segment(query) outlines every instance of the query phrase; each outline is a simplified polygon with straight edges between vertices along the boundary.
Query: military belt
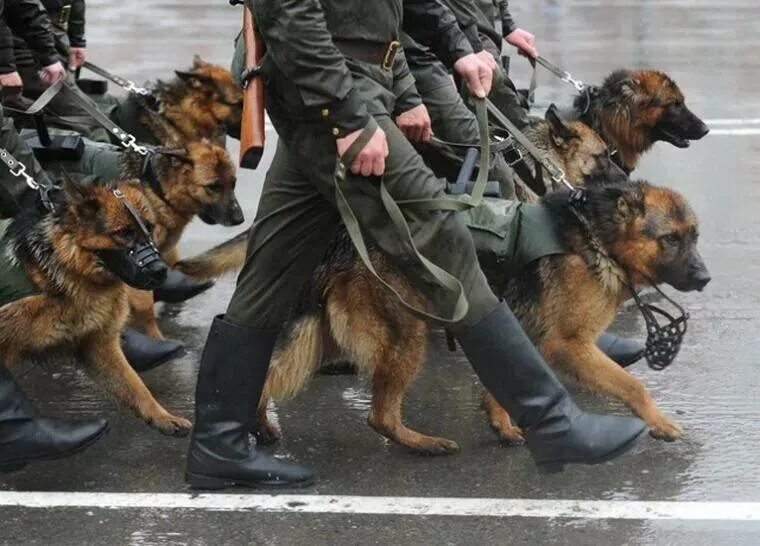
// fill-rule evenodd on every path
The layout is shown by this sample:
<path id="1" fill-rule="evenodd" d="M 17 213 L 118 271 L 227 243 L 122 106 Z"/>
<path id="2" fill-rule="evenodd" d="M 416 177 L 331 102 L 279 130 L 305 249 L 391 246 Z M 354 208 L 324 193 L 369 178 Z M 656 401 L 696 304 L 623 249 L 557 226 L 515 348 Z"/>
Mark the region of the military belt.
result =
<path id="1" fill-rule="evenodd" d="M 51 22 L 52 22 L 57 26 L 64 30 L 68 30 L 68 26 L 70 15 L 72 5 L 68 4 L 61 7 L 61 8 L 58 12 L 49 14 Z"/>
<path id="2" fill-rule="evenodd" d="M 396 56 L 400 48 L 400 41 L 394 40 L 388 43 L 374 42 L 366 40 L 354 39 L 334 39 L 333 41 L 338 50 L 346 57 L 368 63 L 378 65 L 384 70 L 391 70 Z"/>

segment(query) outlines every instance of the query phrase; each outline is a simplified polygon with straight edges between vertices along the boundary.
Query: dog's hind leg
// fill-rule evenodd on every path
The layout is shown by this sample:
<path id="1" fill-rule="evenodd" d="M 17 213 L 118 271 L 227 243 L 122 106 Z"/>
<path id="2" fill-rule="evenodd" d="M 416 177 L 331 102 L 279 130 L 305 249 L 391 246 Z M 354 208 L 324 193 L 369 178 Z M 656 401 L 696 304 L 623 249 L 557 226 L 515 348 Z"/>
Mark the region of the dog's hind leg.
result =
<path id="1" fill-rule="evenodd" d="M 277 400 L 293 397 L 300 392 L 313 375 L 322 359 L 323 349 L 323 338 L 322 317 L 318 315 L 305 315 L 288 324 L 280 336 L 272 356 L 267 377 L 255 416 L 252 417 L 251 432 L 259 442 L 265 445 L 274 443 L 281 438 L 281 432 L 267 417 L 267 406 L 270 398 Z"/>
<path id="2" fill-rule="evenodd" d="M 560 364 L 577 377 L 580 382 L 588 388 L 611 396 L 623 402 L 649 425 L 652 436 L 667 440 L 675 440 L 683 435 L 682 427 L 659 409 L 644 384 L 604 354 L 593 341 L 589 342 L 580 339 L 570 340 L 557 340 L 549 347 L 542 347 L 542 352 L 547 355 L 551 362 Z"/>
<path id="3" fill-rule="evenodd" d="M 500 440 L 509 446 L 519 446 L 524 445 L 525 441 L 521 429 L 513 424 L 508 413 L 488 391 L 484 390 L 483 393 L 482 406 L 487 416 L 489 424 L 492 428 L 499 436 Z"/>
<path id="4" fill-rule="evenodd" d="M 147 423 L 164 434 L 174 436 L 186 436 L 192 427 L 190 420 L 170 414 L 158 403 L 139 376 L 128 363 L 121 350 L 118 332 L 110 332 L 91 336 L 83 342 L 83 350 L 90 372 L 101 385 L 121 403 L 132 410 Z"/>
<path id="5" fill-rule="evenodd" d="M 156 320 L 153 292 L 145 291 L 129 288 L 128 291 L 128 296 L 130 308 L 130 324 L 152 338 L 159 340 L 165 339 Z"/>

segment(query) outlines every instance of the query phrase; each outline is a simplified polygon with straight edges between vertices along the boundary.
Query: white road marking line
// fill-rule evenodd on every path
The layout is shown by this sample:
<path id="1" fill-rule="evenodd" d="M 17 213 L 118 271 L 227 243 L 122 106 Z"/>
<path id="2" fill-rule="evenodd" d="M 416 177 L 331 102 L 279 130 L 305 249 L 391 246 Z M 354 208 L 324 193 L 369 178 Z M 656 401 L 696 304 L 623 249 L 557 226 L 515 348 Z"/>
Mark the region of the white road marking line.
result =
<path id="1" fill-rule="evenodd" d="M 760 118 L 717 118 L 715 119 L 709 119 L 703 120 L 706 124 L 710 126 L 715 125 L 753 125 L 760 124 Z"/>
<path id="2" fill-rule="evenodd" d="M 718 129 L 711 128 L 707 136 L 745 136 L 760 135 L 760 127 L 756 128 Z"/>
<path id="3" fill-rule="evenodd" d="M 262 495 L 154 493 L 60 492 L 22 492 L 0 491 L 0 506 L 34 508 L 166 509 L 183 509 L 213 511 L 246 511 L 276 513 L 311 513 L 431 516 L 515 517 L 589 519 L 760 521 L 760 502 L 700 502 L 632 501 L 558 500 L 479 498 L 338 496 L 328 495 Z"/>

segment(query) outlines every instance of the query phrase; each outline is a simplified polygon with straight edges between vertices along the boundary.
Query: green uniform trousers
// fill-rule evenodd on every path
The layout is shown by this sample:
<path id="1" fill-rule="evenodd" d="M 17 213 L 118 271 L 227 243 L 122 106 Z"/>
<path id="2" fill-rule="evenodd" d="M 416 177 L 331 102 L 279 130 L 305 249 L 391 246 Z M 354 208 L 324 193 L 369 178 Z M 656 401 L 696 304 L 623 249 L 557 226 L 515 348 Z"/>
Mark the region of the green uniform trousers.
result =
<path id="1" fill-rule="evenodd" d="M 110 142 L 108 132 L 87 114 L 70 94 L 61 91 L 47 104 L 44 110 L 46 123 L 51 127 L 75 131 L 92 140 L 103 142 Z M 28 66 L 18 68 L 24 84 L 24 95 L 35 100 L 45 90 L 45 86 L 39 79 L 37 66 Z M 32 120 L 24 116 L 18 116 L 17 121 L 21 127 L 33 127 Z M 69 73 L 67 77 L 72 83 L 75 82 L 73 73 Z"/>
<path id="2" fill-rule="evenodd" d="M 450 78 L 447 78 L 446 84 L 438 87 L 418 89 L 430 116 L 433 134 L 442 140 L 457 143 L 478 145 L 480 141 L 477 121 L 472 111 L 467 108 Z M 515 191 L 512 173 L 502 154 L 492 154 L 489 179 L 498 181 L 502 198 L 514 199 Z M 460 164 L 452 161 L 432 147 L 426 147 L 422 152 L 423 158 L 436 174 L 453 181 L 457 176 Z M 418 82 L 418 75 L 414 66 L 410 64 L 410 69 Z"/>
<path id="3" fill-rule="evenodd" d="M 261 329 L 278 329 L 287 318 L 299 292 L 323 258 L 326 249 L 341 221 L 335 203 L 333 174 L 336 157 L 335 140 L 323 124 L 272 118 L 280 136 L 273 162 L 267 174 L 255 222 L 250 231 L 247 260 L 238 278 L 237 286 L 225 316 L 234 323 Z M 436 211 L 406 215 L 414 241 L 421 253 L 461 281 L 469 302 L 469 312 L 459 325 L 471 326 L 495 308 L 498 302 L 479 266 L 472 237 L 460 215 Z M 381 202 L 378 180 L 348 174 L 346 196 L 357 216 L 366 239 L 386 254 L 429 300 L 438 314 L 450 316 L 453 309 L 453 296 L 433 282 L 412 255 L 404 239 L 391 223 Z M 386 134 L 390 152 L 387 158 L 384 183 L 395 200 L 442 197 L 444 186 L 424 164 L 422 159 L 388 116 L 376 116 L 377 122 Z"/>

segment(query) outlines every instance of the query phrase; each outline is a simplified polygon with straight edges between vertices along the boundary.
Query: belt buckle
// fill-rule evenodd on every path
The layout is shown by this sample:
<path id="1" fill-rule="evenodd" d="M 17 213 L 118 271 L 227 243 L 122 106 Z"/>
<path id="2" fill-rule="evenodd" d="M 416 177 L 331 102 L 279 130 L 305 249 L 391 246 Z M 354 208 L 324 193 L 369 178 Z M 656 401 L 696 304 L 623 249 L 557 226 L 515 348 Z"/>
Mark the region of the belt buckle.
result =
<path id="1" fill-rule="evenodd" d="M 388 45 L 384 54 L 383 59 L 381 65 L 382 69 L 387 70 L 391 70 L 396 55 L 400 47 L 400 42 L 396 40 L 392 40 Z"/>
<path id="2" fill-rule="evenodd" d="M 57 24 L 65 30 L 67 30 L 69 18 L 70 17 L 71 5 L 67 4 L 62 7 L 58 15 Z"/>

